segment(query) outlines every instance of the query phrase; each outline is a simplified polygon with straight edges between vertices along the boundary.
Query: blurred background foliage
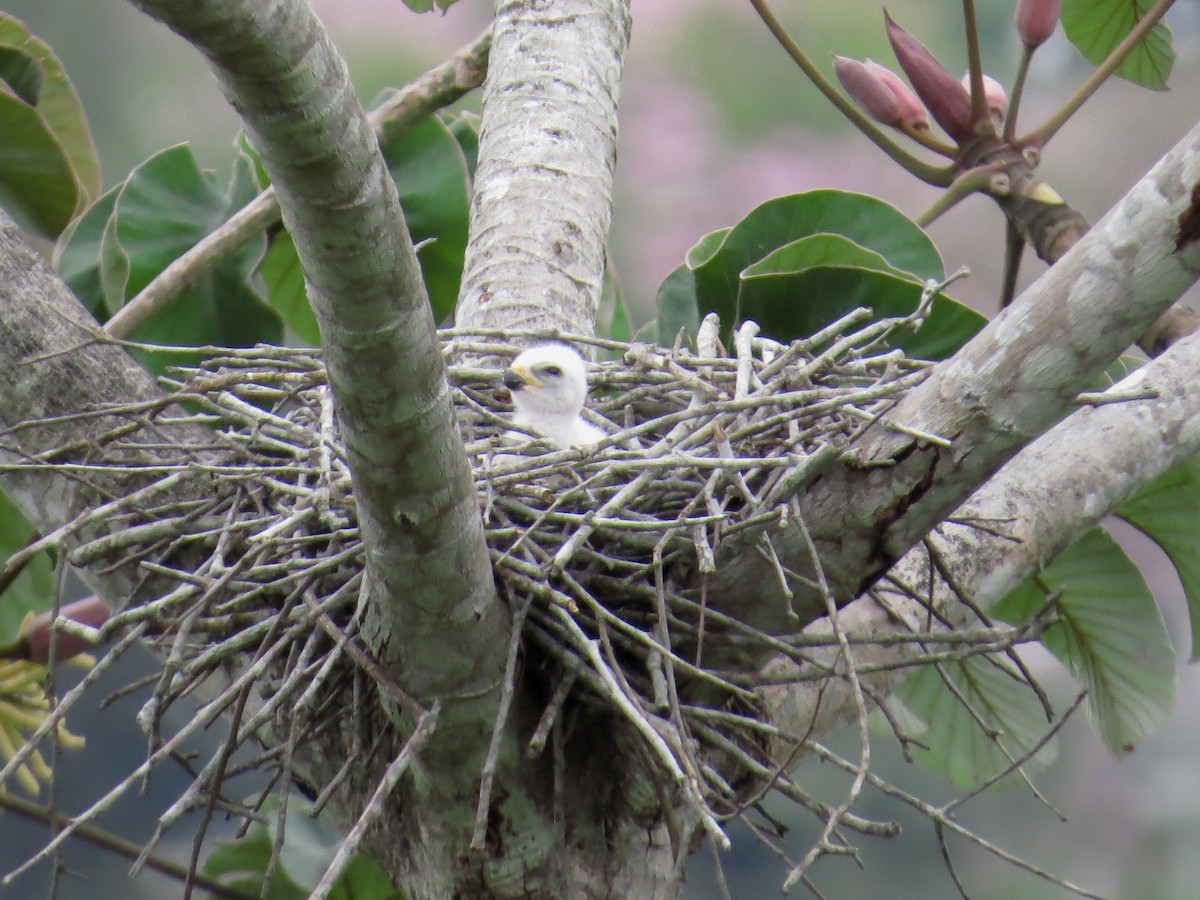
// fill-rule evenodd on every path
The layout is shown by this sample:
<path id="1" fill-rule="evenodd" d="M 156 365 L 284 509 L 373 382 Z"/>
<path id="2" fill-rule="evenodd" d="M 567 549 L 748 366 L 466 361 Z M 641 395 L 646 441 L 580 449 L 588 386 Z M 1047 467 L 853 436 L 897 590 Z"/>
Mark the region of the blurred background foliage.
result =
<path id="1" fill-rule="evenodd" d="M 822 188 L 871 192 L 915 218 L 937 194 L 907 176 L 845 124 L 793 67 L 746 5 L 725 0 L 638 0 L 624 94 L 611 258 L 635 327 L 652 317 L 655 291 L 703 234 L 733 224 L 771 197 Z M 1200 877 L 1200 793 L 1190 788 L 1199 775 L 1194 750 L 1200 725 L 1189 711 L 1200 691 L 1196 670 L 1183 669 L 1179 701 L 1168 725 L 1125 760 L 1113 760 L 1079 717 L 1068 726 L 1059 760 L 1038 782 L 1069 824 L 1021 790 L 990 794 L 966 806 L 961 818 L 1010 850 L 1107 896 L 1194 898 Z M 198 54 L 122 1 L 82 3 L 4 0 L 2 9 L 25 22 L 62 60 L 81 97 L 98 146 L 105 190 L 164 148 L 184 142 L 221 185 L 227 183 L 238 159 L 237 123 Z M 1051 144 L 1040 167 L 1044 180 L 1093 221 L 1194 122 L 1200 90 L 1200 1 L 1180 0 L 1170 16 L 1178 57 L 1170 93 L 1155 94 L 1112 80 Z M 426 69 L 483 28 L 492 10 L 488 0 L 462 0 L 445 15 L 414 16 L 397 0 L 314 0 L 349 65 L 364 102 Z M 867 844 L 864 871 L 835 859 L 818 868 L 816 882 L 827 895 L 842 897 L 937 898 L 958 896 L 946 873 L 930 826 L 893 801 L 872 794 L 859 812 L 905 822 L 904 838 Z M 948 271 L 967 264 L 975 274 L 953 292 L 990 314 L 995 308 L 1003 246 L 1003 223 L 990 204 L 977 196 L 951 212 L 930 229 Z M 827 73 L 830 52 L 893 63 L 879 13 L 869 7 L 779 1 L 779 16 Z M 68 759 L 57 790 L 66 807 L 82 805 L 135 761 L 143 739 L 128 715 L 74 718 L 72 730 L 97 736 L 83 759 Z M 1051 111 L 1091 69 L 1058 33 L 1036 58 L 1021 118 L 1027 128 Z M 176 897 L 179 886 L 151 878 L 126 883 L 123 862 L 88 848 L 68 859 L 85 878 L 65 877 L 59 897 Z M 966 69 L 958 4 L 891 0 L 889 12 L 955 72 Z M 975 898 L 1056 897 L 1062 892 L 973 849 L 951 844 L 960 875 Z M 784 874 L 778 859 L 739 827 L 733 852 L 722 858 L 734 897 L 774 897 Z M 1181 593 L 1171 566 L 1147 542 L 1123 528 L 1165 613 L 1181 659 L 1192 654 Z M 1018 42 L 1011 26 L 1013 0 L 978 0 L 983 56 L 988 73 L 1007 83 L 1016 65 Z M 901 760 L 889 740 L 874 747 L 880 774 L 935 802 L 953 796 L 946 782 Z M 125 798 L 107 824 L 135 839 L 148 836 L 153 816 L 173 789 L 160 772 L 148 797 Z M 0 869 L 24 857 L 45 837 L 3 815 Z M 841 775 L 810 760 L 805 781 L 817 795 L 836 801 L 846 787 Z M 719 897 L 699 853 L 685 897 Z M 15 899 L 45 893 L 46 867 L 0 892 Z M 796 847 L 813 838 L 813 822 L 794 820 Z M 1052 684 L 1057 665 L 1047 654 L 1035 663 Z M 1025 261 L 1022 284 L 1039 275 L 1041 263 Z M 181 834 L 174 843 L 181 859 L 190 853 L 190 838 Z M 1063 678 L 1056 701 L 1067 702 L 1072 690 Z"/>

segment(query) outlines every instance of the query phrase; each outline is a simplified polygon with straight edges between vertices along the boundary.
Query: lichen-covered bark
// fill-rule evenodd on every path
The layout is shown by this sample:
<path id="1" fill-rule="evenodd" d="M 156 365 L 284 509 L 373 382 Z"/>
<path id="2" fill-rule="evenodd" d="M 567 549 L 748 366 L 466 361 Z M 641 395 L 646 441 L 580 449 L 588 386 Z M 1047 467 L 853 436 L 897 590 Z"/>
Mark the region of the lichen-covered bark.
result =
<path id="1" fill-rule="evenodd" d="M 134 4 L 187 38 L 207 56 L 228 98 L 242 117 L 276 189 L 285 225 L 294 238 L 321 330 L 326 362 L 355 486 L 359 517 L 368 556 L 369 626 L 378 654 L 409 692 L 423 702 L 444 701 L 439 734 L 454 733 L 459 717 L 476 726 L 491 719 L 501 667 L 505 614 L 495 595 L 469 468 L 461 446 L 431 311 L 395 188 L 340 57 L 308 5 L 294 0 L 267 0 L 257 3 L 139 0 Z"/>
<path id="2" fill-rule="evenodd" d="M 0 462 L 4 491 L 40 530 L 51 531 L 78 512 L 111 497 L 124 495 L 140 486 L 142 480 L 126 472 L 94 471 L 73 478 L 50 467 L 38 468 L 18 464 L 57 448 L 69 448 L 51 458 L 64 462 L 83 462 L 89 457 L 89 443 L 109 429 L 129 425 L 137 420 L 131 412 L 86 418 L 86 435 L 77 414 L 122 405 L 152 404 L 163 397 L 152 376 L 121 348 L 104 341 L 93 318 L 24 238 L 16 224 L 0 208 L 0 398 Z M 209 429 L 171 421 L 180 411 L 168 409 L 153 417 L 150 427 L 122 439 L 132 444 L 180 444 L 203 447 L 212 440 Z M 117 609 L 131 601 L 139 573 L 131 567 L 100 568 L 85 575 L 93 589 Z M 203 475 L 180 488 L 182 494 L 204 492 Z M 154 460 L 154 451 L 129 447 L 129 457 Z"/>
<path id="3" fill-rule="evenodd" d="M 459 326 L 513 329 L 555 329 L 588 334 L 593 331 L 600 293 L 612 207 L 612 184 L 616 151 L 619 80 L 629 33 L 628 0 L 499 0 L 487 81 L 467 257 L 456 321 Z"/>
<path id="4" fill-rule="evenodd" d="M 948 575 L 978 609 L 986 611 L 1127 499 L 1179 463 L 1200 453 L 1200 395 L 1192 387 L 1200 367 L 1200 335 L 1193 334 L 1113 389 L 1127 395 L 1144 391 L 1158 395 L 1153 399 L 1132 400 L 1079 410 L 1018 454 L 953 513 L 957 521 L 1004 521 L 1003 533 L 947 523 L 931 538 Z M 818 737 L 852 720 L 857 713 L 846 680 L 832 678 L 818 690 L 798 690 L 786 685 L 759 689 L 772 720 L 787 732 Z M 864 595 L 840 610 L 839 623 L 844 630 L 882 635 L 919 632 L 929 620 L 926 606 L 883 583 L 877 589 L 887 598 L 887 609 Z M 855 661 L 858 666 L 897 666 L 926 651 L 915 642 L 856 646 Z M 928 551 L 923 545 L 910 550 L 890 571 L 900 584 L 926 584 L 931 567 Z M 966 624 L 974 615 L 940 578 L 934 595 L 941 621 L 948 625 Z M 861 676 L 882 697 L 911 669 L 895 668 Z M 785 680 L 796 664 L 778 657 L 766 666 L 771 675 Z M 782 741 L 771 750 L 780 763 L 791 755 L 795 745 Z M 819 620 L 805 630 L 829 634 L 829 620 Z M 814 653 L 832 666 L 837 647 Z"/>
<path id="5" fill-rule="evenodd" d="M 1044 430 L 1200 276 L 1200 244 L 1179 245 L 1180 220 L 1194 204 L 1200 177 L 1200 128 L 1199 124 L 1148 173 L 1068 254 L 952 358 L 939 365 L 927 381 L 906 395 L 894 410 L 856 439 L 842 462 L 815 481 L 801 497 L 801 508 L 838 598 L 850 601 L 1017 451 Z M 748 611 L 753 621 L 768 629 L 793 628 L 772 566 L 752 546 L 725 560 L 708 592 L 710 603 Z M 777 553 L 788 566 L 811 573 L 807 549 L 797 534 L 785 531 L 771 536 Z M 812 592 L 797 584 L 795 607 L 824 614 Z M 892 425 L 952 440 L 949 448 L 923 440 Z"/>

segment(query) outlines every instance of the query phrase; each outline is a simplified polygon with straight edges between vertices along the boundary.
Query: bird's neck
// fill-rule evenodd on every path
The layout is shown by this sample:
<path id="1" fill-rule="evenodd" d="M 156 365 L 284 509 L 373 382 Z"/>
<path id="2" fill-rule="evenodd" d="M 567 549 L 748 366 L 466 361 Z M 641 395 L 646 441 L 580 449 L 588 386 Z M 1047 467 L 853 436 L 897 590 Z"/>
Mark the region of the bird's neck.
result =
<path id="1" fill-rule="evenodd" d="M 569 446 L 572 440 L 575 424 L 578 418 L 577 414 L 545 411 L 518 410 L 514 413 L 513 420 L 514 424 L 529 428 L 549 438 L 557 444 L 564 447 Z"/>

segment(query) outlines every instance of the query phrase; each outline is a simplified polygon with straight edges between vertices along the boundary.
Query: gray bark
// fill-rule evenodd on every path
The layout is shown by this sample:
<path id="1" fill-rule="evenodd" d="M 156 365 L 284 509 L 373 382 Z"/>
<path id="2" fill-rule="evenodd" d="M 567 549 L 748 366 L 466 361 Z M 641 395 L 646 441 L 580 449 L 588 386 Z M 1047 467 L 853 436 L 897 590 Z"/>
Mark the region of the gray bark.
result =
<path id="1" fill-rule="evenodd" d="M 671 897 L 680 889 L 675 863 L 696 827 L 687 810 L 663 808 L 646 782 L 639 742 L 608 721 L 582 722 L 540 761 L 526 762 L 522 751 L 538 706 L 519 689 L 499 749 L 496 790 L 485 847 L 469 851 L 481 765 L 488 745 L 508 637 L 506 616 L 494 598 L 473 491 L 452 421 L 439 352 L 393 190 L 328 40 L 300 4 L 143 1 L 139 3 L 205 49 L 266 159 L 312 286 L 351 459 L 370 557 L 376 649 L 398 681 L 421 699 L 444 704 L 433 743 L 390 800 L 385 826 L 371 832 L 365 847 L 416 897 L 503 896 Z M 1195 244 L 1177 252 L 1174 233 L 1196 180 L 1197 132 L 1191 140 L 1082 244 L 1074 264 L 1067 260 L 890 418 L 957 439 L 948 453 L 880 427 L 859 441 L 860 460 L 896 466 L 838 468 L 810 488 L 803 508 L 823 540 L 830 572 L 880 571 L 1055 417 L 1082 386 L 1195 277 L 1200 261 Z M 603 269 L 615 138 L 616 81 L 629 27 L 625 4 L 528 1 L 500 4 L 468 267 L 459 322 L 473 326 L 591 328 Z M 157 398 L 155 385 L 120 349 L 87 342 L 96 331 L 84 311 L 4 222 L 0 227 L 0 383 L 5 427 L 102 403 Z M 81 490 L 50 469 L 5 476 L 7 488 L 42 528 L 58 524 L 81 506 L 137 486 L 125 477 L 98 478 Z M 361 809 L 408 724 L 381 712 L 377 731 L 388 739 L 378 757 L 353 774 L 332 807 L 347 821 Z M 753 551 L 727 561 L 722 589 L 751 617 L 772 615 L 774 577 L 757 578 Z M 6 432 L 0 451 L 13 461 L 69 441 L 76 425 L 64 422 Z M 351 747 L 345 734 L 302 751 L 304 774 L 319 784 L 340 767 Z M 770 696 L 781 722 L 794 722 L 827 686 L 791 686 Z M 1144 464 L 1118 494 L 1176 458 L 1159 435 L 1138 447 Z M 100 594 L 124 601 L 134 581 L 119 570 L 93 577 Z M 206 433 L 164 422 L 148 439 L 204 445 Z M 1049 520 L 1056 541 L 1095 511 L 1073 508 L 1069 520 Z M 1194 425 L 1178 424 L 1168 436 L 1191 448 Z M 561 799 L 552 791 L 554 753 L 563 765 Z M 1021 497 L 1003 475 L 986 489 Z M 1031 497 L 1021 511 L 1033 521 L 1047 511 Z M 1113 415 L 1141 426 L 1140 413 L 1113 406 Z M 862 579 L 846 576 L 837 589 L 851 597 Z M 953 548 L 966 558 L 982 551 L 965 545 Z M 1114 431 L 1090 448 L 1110 449 Z M 1196 371 L 1192 360 L 1169 377 Z"/>
<path id="2" fill-rule="evenodd" d="M 492 55 L 484 93 L 484 112 L 466 266 L 455 319 L 458 326 L 512 329 L 554 329 L 583 334 L 593 333 L 605 264 L 616 150 L 619 79 L 629 35 L 630 17 L 628 0 L 498 0 Z"/>
<path id="3" fill-rule="evenodd" d="M 50 531 L 91 505 L 135 491 L 145 479 L 126 472 L 95 470 L 70 474 L 51 465 L 32 467 L 27 462 L 51 451 L 47 463 L 84 463 L 93 456 L 109 431 L 128 428 L 142 418 L 151 419 L 148 428 L 121 439 L 131 443 L 202 446 L 211 444 L 211 432 L 201 426 L 173 421 L 180 411 L 154 408 L 163 397 L 154 379 L 125 350 L 106 341 L 91 315 L 25 239 L 14 221 L 0 208 L 0 372 L 0 462 L 5 492 L 40 531 Z M 90 586 L 116 609 L 131 601 L 138 575 L 127 566 L 110 570 L 97 565 L 95 571 L 83 573 Z M 180 487 L 180 496 L 196 496 L 206 492 L 204 475 Z M 154 451 L 128 449 L 129 457 L 154 459 Z M 120 412 L 103 413 L 117 403 L 126 409 Z"/>
<path id="4" fill-rule="evenodd" d="M 1079 410 L 1018 454 L 953 513 L 955 520 L 1003 520 L 1003 536 L 958 524 L 943 524 L 931 539 L 955 584 L 985 612 L 1128 498 L 1180 462 L 1200 453 L 1200 396 L 1192 388 L 1200 363 L 1200 333 L 1192 335 L 1112 389 L 1114 393 L 1154 392 L 1153 400 L 1133 400 Z M 846 681 L 831 678 L 820 691 L 777 686 L 759 690 L 773 722 L 792 734 L 810 734 L 817 738 L 854 719 L 856 709 Z M 925 606 L 883 583 L 877 588 L 887 600 L 887 610 L 869 596 L 860 597 L 838 612 L 842 630 L 886 636 L 920 631 L 929 620 Z M 923 652 L 918 644 L 908 642 L 857 647 L 855 657 L 857 665 L 899 665 Z M 932 566 L 924 546 L 912 549 L 890 570 L 899 583 L 924 586 Z M 975 616 L 939 578 L 933 599 L 948 624 L 964 625 Z M 863 682 L 884 696 L 910 669 L 895 669 L 862 676 Z M 778 657 L 766 666 L 772 676 L 785 678 L 796 664 Z M 781 741 L 771 752 L 780 763 L 790 757 L 795 744 Z M 829 634 L 830 622 L 825 618 L 808 626 L 804 632 Z M 833 665 L 836 648 L 815 652 L 820 662 Z"/>
<path id="5" fill-rule="evenodd" d="M 905 396 L 895 409 L 856 439 L 839 464 L 816 479 L 801 496 L 801 507 L 839 600 L 847 603 L 880 575 L 975 488 L 1050 424 L 1200 276 L 1200 244 L 1178 245 L 1181 219 L 1193 208 L 1200 170 L 1200 128 L 1198 124 L 1067 254 L 960 351 L 937 367 L 928 380 Z M 751 621 L 769 631 L 793 627 L 771 565 L 744 541 L 730 546 L 707 595 L 714 605 L 752 611 Z M 807 548 L 797 533 L 772 534 L 775 549 L 786 566 L 811 576 Z M 799 583 L 793 605 L 823 615 L 823 603 Z M 954 441 L 949 449 L 913 436 L 911 429 Z"/>
<path id="6" fill-rule="evenodd" d="M 506 614 L 496 599 L 469 467 L 461 445 L 429 303 L 393 183 L 340 57 L 307 4 L 282 0 L 254 3 L 142 0 L 134 4 L 182 35 L 207 56 L 228 99 L 241 115 L 275 187 L 285 225 L 295 241 L 321 331 L 327 367 L 350 464 L 368 562 L 369 625 L 378 655 L 410 693 L 423 702 L 444 701 L 437 741 L 453 736 L 459 717 L 476 729 L 492 719 L 502 665 Z"/>

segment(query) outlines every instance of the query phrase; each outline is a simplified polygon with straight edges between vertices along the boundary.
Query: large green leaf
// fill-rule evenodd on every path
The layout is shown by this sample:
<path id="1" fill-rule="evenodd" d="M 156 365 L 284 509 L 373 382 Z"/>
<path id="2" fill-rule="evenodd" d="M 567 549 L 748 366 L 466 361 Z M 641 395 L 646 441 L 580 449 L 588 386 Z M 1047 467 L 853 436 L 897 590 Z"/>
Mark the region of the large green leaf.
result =
<path id="1" fill-rule="evenodd" d="M 111 314 L 106 302 L 102 283 L 100 259 L 103 235 L 107 224 L 115 211 L 120 185 L 105 193 L 82 215 L 76 218 L 60 236 L 56 249 L 55 263 L 58 273 L 98 321 L 105 321 Z"/>
<path id="2" fill-rule="evenodd" d="M 404 4 L 411 10 L 415 12 L 421 13 L 430 11 L 436 8 L 444 12 L 458 0 L 403 0 Z"/>
<path id="3" fill-rule="evenodd" d="M 41 67 L 32 57 L 14 48 L 0 45 L 0 79 L 12 93 L 29 106 L 37 106 L 44 79 Z"/>
<path id="4" fill-rule="evenodd" d="M 658 313 L 652 336 L 660 346 L 672 347 L 681 330 L 694 338 L 700 323 L 695 291 L 695 279 L 693 271 L 686 266 L 680 266 L 665 279 L 658 289 L 656 304 Z"/>
<path id="5" fill-rule="evenodd" d="M 74 215 L 80 198 L 79 188 L 66 152 L 35 107 L 29 105 L 14 94 L 0 88 L 0 202 L 20 224 L 51 239 L 63 230 Z"/>
<path id="6" fill-rule="evenodd" d="M 845 266 L 818 266 L 793 272 L 760 275 L 743 279 L 737 305 L 737 320 L 752 319 L 759 323 L 765 334 L 784 342 L 808 336 L 857 307 L 870 307 L 876 318 L 907 316 L 917 308 L 925 286 L 906 277 L 869 269 Z M 935 298 L 930 314 L 918 330 L 897 329 L 888 340 L 914 358 L 940 359 L 952 354 L 983 327 L 987 320 L 981 314 L 939 293 Z"/>
<path id="7" fill-rule="evenodd" d="M 40 83 L 36 107 L 51 132 L 63 147 L 81 190 L 80 210 L 101 192 L 100 164 L 81 102 L 61 63 L 47 45 L 32 35 L 24 23 L 0 12 L 0 46 L 14 50 L 35 61 L 40 72 Z"/>
<path id="8" fill-rule="evenodd" d="M 704 235 L 688 252 L 685 261 L 688 268 L 695 270 L 708 263 L 721 249 L 726 239 L 734 228 L 726 227 Z"/>
<path id="9" fill-rule="evenodd" d="M 753 317 L 770 337 L 784 341 L 805 337 L 858 306 L 870 307 L 877 317 L 905 316 L 916 309 L 927 279 L 941 280 L 944 269 L 938 252 L 922 229 L 889 204 L 867 195 L 825 190 L 777 198 L 759 206 L 735 226 L 706 234 L 687 254 L 686 266 L 673 272 L 659 289 L 657 335 L 660 343 L 671 343 L 681 326 L 694 334 L 699 319 L 711 311 L 719 314 L 726 340 L 737 323 Z M 926 323 L 917 334 L 897 330 L 893 342 L 914 356 L 935 359 L 951 354 L 983 326 L 984 317 L 943 295 L 937 295 Z"/>
<path id="10" fill-rule="evenodd" d="M 383 150 L 385 158 L 395 181 L 412 241 L 418 245 L 418 257 L 436 321 L 443 321 L 452 314 L 460 286 L 467 238 L 470 186 L 464 147 L 470 148 L 470 125 L 464 119 L 455 130 L 439 117 L 429 117 Z M 281 233 L 273 241 L 258 271 L 271 306 L 285 319 L 288 341 L 314 345 L 320 340 L 316 321 L 309 307 L 303 274 L 292 239 Z"/>
<path id="11" fill-rule="evenodd" d="M 440 112 L 439 116 L 458 142 L 466 163 L 469 178 L 473 179 L 477 167 L 481 121 L 480 115 L 470 110 L 464 110 L 456 113 Z"/>
<path id="12" fill-rule="evenodd" d="M 384 156 L 396 182 L 405 218 L 414 244 L 422 245 L 418 254 L 435 318 L 440 322 L 453 312 L 461 280 L 467 237 L 470 188 L 466 160 L 458 140 L 442 120 L 432 115 L 400 138 L 384 148 Z"/>
<path id="13" fill-rule="evenodd" d="M 931 240 L 918 226 L 886 202 L 866 195 L 830 190 L 820 190 L 776 198 L 757 207 L 726 234 L 715 252 L 689 254 L 689 263 L 696 273 L 696 290 L 700 313 L 717 312 L 727 333 L 736 325 L 737 297 L 743 271 L 778 248 L 802 238 L 818 234 L 838 234 L 878 254 L 897 270 L 910 273 L 919 280 L 943 278 L 943 264 Z"/>
<path id="14" fill-rule="evenodd" d="M 927 767 L 948 777 L 957 788 L 971 791 L 1010 766 L 1037 745 L 1048 729 L 1042 706 L 1030 688 L 1018 681 L 1006 663 L 990 657 L 971 657 L 964 660 L 942 664 L 945 680 L 934 667 L 925 667 L 905 679 L 893 694 L 892 701 L 920 724 L 908 726 L 928 749 L 917 749 L 916 758 Z M 1045 767 L 1054 759 L 1054 746 L 1050 742 L 1022 766 L 1026 773 Z M 955 687 L 959 697 L 948 688 L 947 680 Z M 980 726 L 976 716 L 985 723 L 987 730 Z"/>
<path id="15" fill-rule="evenodd" d="M 1061 19 L 1067 37 L 1091 63 L 1099 65 L 1131 31 L 1153 4 L 1153 0 L 1062 0 Z M 1160 20 L 1116 71 L 1117 76 L 1153 90 L 1166 90 L 1175 57 L 1170 29 Z"/>
<path id="16" fill-rule="evenodd" d="M 1086 709 L 1101 738 L 1114 755 L 1130 751 L 1144 735 L 1164 722 L 1174 702 L 1175 657 L 1162 617 L 1140 573 L 1113 538 L 1101 529 L 1092 529 L 1042 570 L 1010 594 L 993 610 L 997 617 L 1015 623 L 1027 621 L 1052 598 L 1059 618 L 1042 633 L 1041 641 L 1088 690 Z"/>
<path id="17" fill-rule="evenodd" d="M 1168 556 L 1175 567 L 1185 592 L 1191 625 L 1191 662 L 1200 660 L 1200 460 L 1193 458 L 1169 471 L 1122 505 L 1115 513 L 1151 538 Z"/>
<path id="18" fill-rule="evenodd" d="M 0 200 L 22 224 L 48 237 L 56 237 L 78 211 L 99 193 L 100 177 L 96 152 L 79 99 L 62 66 L 48 46 L 33 36 L 21 21 L 0 12 Z"/>
<path id="19" fill-rule="evenodd" d="M 820 266 L 845 266 L 863 268 L 900 275 L 906 274 L 892 267 L 882 255 L 838 234 L 820 233 L 804 237 L 779 247 L 742 271 L 742 278 L 747 279 L 759 276 L 796 274 Z"/>
<path id="20" fill-rule="evenodd" d="M 624 301 L 623 291 L 619 280 L 611 265 L 606 267 L 603 278 L 601 296 L 597 315 L 596 328 L 597 335 L 620 341 L 629 341 L 632 337 L 633 332 L 629 313 Z"/>
<path id="21" fill-rule="evenodd" d="M 182 254 L 222 224 L 234 210 L 243 207 L 257 192 L 251 161 L 243 155 L 237 161 L 228 188 L 222 188 L 211 173 L 200 170 L 188 146 L 178 146 L 161 152 L 137 167 L 121 186 L 105 195 L 78 220 L 59 245 L 58 262 L 65 279 L 101 321 L 112 315 Z M 236 346 L 277 341 L 281 333 L 280 320 L 249 285 L 248 277 L 263 249 L 261 238 L 224 257 L 165 308 L 156 313 L 132 335 L 142 341 L 185 346 L 214 343 Z M 160 368 L 168 358 L 147 355 L 151 368 Z"/>
<path id="22" fill-rule="evenodd" d="M 295 883 L 284 867 L 276 867 L 264 894 L 261 890 L 272 854 L 273 840 L 267 829 L 257 825 L 238 841 L 219 843 L 209 855 L 204 868 L 206 875 L 220 879 L 227 887 L 245 892 L 251 896 L 260 896 L 270 900 L 302 900 L 309 896 L 309 892 Z"/>
<path id="23" fill-rule="evenodd" d="M 50 560 L 43 552 L 34 558 L 0 596 L 0 644 L 7 644 L 16 639 L 22 621 L 28 612 L 41 612 L 51 608 L 54 595 L 54 582 Z M 24 547 L 34 534 L 34 528 L 7 496 L 0 492 L 0 565 L 14 553 Z"/>

